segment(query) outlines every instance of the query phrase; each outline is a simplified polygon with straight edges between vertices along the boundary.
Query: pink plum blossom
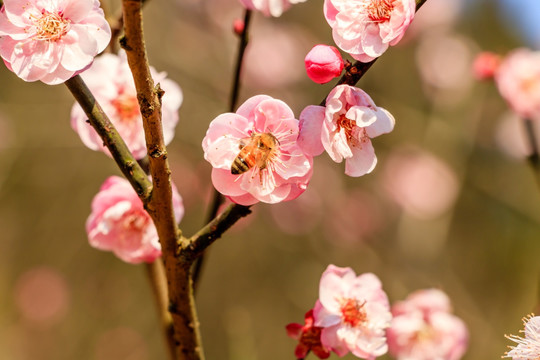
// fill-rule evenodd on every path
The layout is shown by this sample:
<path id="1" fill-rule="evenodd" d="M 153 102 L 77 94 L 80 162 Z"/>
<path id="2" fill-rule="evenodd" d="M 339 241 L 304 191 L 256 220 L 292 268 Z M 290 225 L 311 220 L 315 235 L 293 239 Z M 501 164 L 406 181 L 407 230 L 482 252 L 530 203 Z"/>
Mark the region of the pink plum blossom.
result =
<path id="1" fill-rule="evenodd" d="M 334 78 L 340 76 L 341 73 L 344 67 L 344 62 L 339 51 L 334 47 L 320 44 L 313 47 L 308 53 L 305 58 L 305 67 L 309 78 L 320 85 L 328 82 Z"/>
<path id="2" fill-rule="evenodd" d="M 236 113 L 226 113 L 220 115 L 212 121 L 202 143 L 205 159 L 213 165 L 212 180 L 215 188 L 233 202 L 243 205 L 251 205 L 257 202 L 274 203 L 295 199 L 306 189 L 312 174 L 312 157 L 305 155 L 297 143 L 298 131 L 298 122 L 289 106 L 283 102 L 266 95 L 258 95 L 249 99 L 239 107 Z M 244 166 L 241 172 L 235 164 Z"/>
<path id="3" fill-rule="evenodd" d="M 540 120 L 540 51 L 533 51 L 525 48 L 521 48 L 513 51 L 504 58 L 499 66 L 495 76 L 495 80 L 499 91 L 501 95 L 515 112 L 520 116 L 532 120 Z"/>
<path id="4" fill-rule="evenodd" d="M 142 120 L 133 79 L 127 61 L 125 52 L 121 51 L 119 55 L 105 54 L 97 58 L 90 68 L 84 71 L 81 75 L 119 133 L 136 159 L 142 159 L 147 152 Z M 155 82 L 160 84 L 165 93 L 162 99 L 162 119 L 164 140 L 167 145 L 173 138 L 178 119 L 178 111 L 183 99 L 182 91 L 174 81 L 166 78 L 166 73 L 162 72 L 158 73 L 154 68 L 150 67 L 151 73 Z M 75 103 L 72 108 L 71 115 L 71 126 L 79 135 L 83 143 L 92 150 L 101 151 L 111 155 L 94 129 L 87 121 L 87 116 L 79 105 Z"/>
<path id="5" fill-rule="evenodd" d="M 405 212 L 417 218 L 427 220 L 434 219 L 443 215 L 453 206 L 459 193 L 459 179 L 455 172 L 446 162 L 432 154 L 412 146 L 404 146 L 400 148 L 396 148 L 385 161 L 384 175 L 383 182 L 385 189 L 394 201 L 402 207 Z"/>
<path id="6" fill-rule="evenodd" d="M 40 80 L 47 84 L 52 85 L 61 83 L 72 77 L 91 64 L 95 56 L 106 48 L 111 38 L 111 31 L 98 0 L 5 0 L 4 5 L 0 11 L 0 55 L 8 68 L 25 81 L 33 81 Z"/>
<path id="7" fill-rule="evenodd" d="M 321 334 L 322 328 L 314 325 L 313 309 L 305 313 L 305 324 L 292 323 L 287 325 L 286 328 L 288 336 L 300 342 L 295 349 L 295 355 L 297 359 L 304 359 L 311 350 L 319 359 L 327 359 L 330 355 L 329 350 L 324 347 L 321 342 Z"/>
<path id="8" fill-rule="evenodd" d="M 324 0 L 324 12 L 326 20 L 332 28 L 334 41 L 342 50 L 348 53 L 354 58 L 362 62 L 369 62 L 383 54 L 389 47 L 397 44 L 403 37 L 415 14 L 415 0 L 357 0 L 353 1 L 335 0 Z"/>
<path id="9" fill-rule="evenodd" d="M 459 360 L 463 355 L 467 347 L 468 339 L 468 331 L 463 321 L 451 313 L 451 304 L 445 293 L 437 289 L 418 290 L 410 295 L 404 301 L 398 302 L 392 306 L 393 319 L 390 327 L 387 331 L 389 351 L 397 360 Z"/>
<path id="10" fill-rule="evenodd" d="M 540 358 L 540 317 L 532 315 L 523 318 L 524 328 L 523 332 L 525 336 L 523 337 L 512 335 L 506 335 L 507 338 L 517 343 L 517 345 L 513 347 L 507 352 L 506 352 L 504 357 L 512 358 L 514 360 L 535 360 Z"/>
<path id="11" fill-rule="evenodd" d="M 326 107 L 320 106 L 307 106 L 300 115 L 300 132 L 299 143 L 307 154 L 314 156 L 320 155 L 325 150 L 336 163 L 346 159 L 345 174 L 356 177 L 370 173 L 375 167 L 377 159 L 370 139 L 392 131 L 396 120 L 387 110 L 376 106 L 372 99 L 363 90 L 347 85 L 339 85 L 330 92 L 326 100 Z"/>
<path id="12" fill-rule="evenodd" d="M 152 262 L 162 254 L 157 232 L 152 220 L 144 208 L 142 202 L 126 179 L 112 175 L 104 183 L 92 201 L 92 211 L 86 223 L 86 229 L 91 246 L 101 250 L 111 251 L 123 261 L 134 264 L 144 262 Z M 173 185 L 173 205 L 176 221 L 179 222 L 183 216 L 184 210 L 182 199 Z"/>
<path id="13" fill-rule="evenodd" d="M 266 16 L 270 16 L 277 17 L 281 16 L 283 12 L 289 9 L 292 4 L 295 4 L 307 1 L 305 0 L 240 0 L 241 2 L 247 9 L 260 11 L 262 13 Z"/>
<path id="14" fill-rule="evenodd" d="M 357 357 L 371 360 L 386 353 L 387 349 L 385 330 L 390 324 L 392 316 L 390 312 L 388 299 L 380 281 L 374 274 L 368 273 L 357 276 L 351 268 L 345 268 L 329 265 L 321 277 L 319 289 L 319 300 L 314 309 L 315 326 L 322 327 L 321 340 L 323 346 L 335 352 L 341 357 L 351 351 Z"/>

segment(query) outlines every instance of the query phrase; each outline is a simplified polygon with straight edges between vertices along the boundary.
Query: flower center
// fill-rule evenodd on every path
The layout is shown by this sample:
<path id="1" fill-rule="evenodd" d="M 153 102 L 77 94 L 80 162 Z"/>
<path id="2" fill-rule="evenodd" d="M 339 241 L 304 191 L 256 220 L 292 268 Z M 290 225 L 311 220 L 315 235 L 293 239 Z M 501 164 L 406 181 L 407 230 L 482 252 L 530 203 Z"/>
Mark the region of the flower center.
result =
<path id="1" fill-rule="evenodd" d="M 382 22 L 387 21 L 391 18 L 391 13 L 394 7 L 393 0 L 371 0 L 370 4 L 367 7 L 367 11 L 369 19 L 375 22 Z"/>
<path id="2" fill-rule="evenodd" d="M 122 224 L 123 228 L 127 231 L 131 231 L 137 233 L 141 233 L 148 225 L 148 219 L 139 213 L 134 212 L 129 214 L 123 219 Z"/>
<path id="3" fill-rule="evenodd" d="M 67 33 L 70 22 L 70 20 L 64 19 L 62 14 L 55 13 L 51 13 L 45 10 L 42 10 L 42 14 L 40 18 L 34 18 L 34 24 L 36 27 L 36 35 L 33 37 L 38 40 L 56 41 L 60 39 L 64 35 Z"/>
<path id="4" fill-rule="evenodd" d="M 344 131 L 348 142 L 349 141 L 353 138 L 353 130 L 356 126 L 356 122 L 349 119 L 343 114 L 338 116 L 339 117 L 336 122 L 339 132 L 342 128 Z"/>
<path id="5" fill-rule="evenodd" d="M 115 109 L 118 115 L 122 121 L 128 121 L 140 115 L 139 105 L 136 96 L 126 93 L 121 93 L 118 97 L 112 100 L 111 103 Z"/>
<path id="6" fill-rule="evenodd" d="M 306 345 L 310 348 L 316 347 L 318 346 L 322 346 L 321 339 L 321 334 L 322 328 L 320 327 L 310 327 L 302 333 L 300 342 Z"/>
<path id="7" fill-rule="evenodd" d="M 360 302 L 356 299 L 352 299 L 342 299 L 340 304 L 341 316 L 343 323 L 350 325 L 352 327 L 356 327 L 367 321 L 367 316 L 364 308 L 365 302 Z"/>

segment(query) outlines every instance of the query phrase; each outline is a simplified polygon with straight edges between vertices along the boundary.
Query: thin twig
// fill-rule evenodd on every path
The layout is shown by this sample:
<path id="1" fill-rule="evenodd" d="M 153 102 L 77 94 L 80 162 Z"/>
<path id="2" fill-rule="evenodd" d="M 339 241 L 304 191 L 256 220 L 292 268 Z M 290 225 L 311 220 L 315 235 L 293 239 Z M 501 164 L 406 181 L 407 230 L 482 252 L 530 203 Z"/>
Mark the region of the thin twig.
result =
<path id="1" fill-rule="evenodd" d="M 169 359 L 174 360 L 176 359 L 176 346 L 174 340 L 174 328 L 172 318 L 170 313 L 168 310 L 168 297 L 167 292 L 165 270 L 161 259 L 157 259 L 154 262 L 145 264 L 145 266 L 156 305 L 167 345 Z"/>
<path id="2" fill-rule="evenodd" d="M 209 245 L 210 245 L 241 218 L 246 216 L 251 213 L 250 207 L 236 204 L 232 204 L 227 207 L 228 208 L 189 239 L 189 254 L 195 257 L 200 256 Z"/>
<path id="3" fill-rule="evenodd" d="M 236 61 L 234 78 L 232 88 L 229 105 L 229 111 L 232 112 L 236 109 L 239 93 L 241 87 L 241 83 L 240 79 L 245 51 L 247 47 L 249 39 L 249 29 L 252 11 L 247 9 L 246 8 L 244 15 L 243 26 L 243 30 L 240 35 L 240 39 L 237 57 Z"/>
<path id="4" fill-rule="evenodd" d="M 164 143 L 161 119 L 161 99 L 163 92 L 159 86 L 155 87 L 150 71 L 143 37 L 142 20 L 142 0 L 123 0 L 124 22 L 124 36 L 121 40 L 121 45 L 126 51 L 128 62 L 133 75 L 142 116 L 149 159 L 150 171 L 154 185 L 150 201 L 146 207 L 154 222 L 160 239 L 167 277 L 169 300 L 169 309 L 173 319 L 177 358 L 183 360 L 200 360 L 204 359 L 196 311 L 193 296 L 190 270 L 192 262 L 183 260 L 191 257 L 185 257 L 177 251 L 179 245 L 186 241 L 181 235 L 176 223 L 172 203 L 172 189 L 166 148 Z"/>
<path id="5" fill-rule="evenodd" d="M 243 28 L 242 33 L 238 35 L 240 38 L 235 67 L 235 71 L 233 79 L 229 102 L 229 112 L 234 112 L 237 106 L 239 94 L 241 86 L 241 79 L 240 79 L 245 51 L 247 47 L 249 39 L 249 29 L 252 12 L 251 10 L 246 9 L 244 13 Z M 216 190 L 214 189 L 212 201 L 208 213 L 205 224 L 207 224 L 215 218 L 218 212 L 219 208 L 224 202 L 224 196 Z M 205 256 L 201 254 L 194 263 L 193 270 L 193 277 L 194 291 L 196 291 Z"/>
<path id="6" fill-rule="evenodd" d="M 122 172 L 131 184 L 143 202 L 145 202 L 149 199 L 152 188 L 152 184 L 144 171 L 137 162 L 129 150 L 127 146 L 109 119 L 84 82 L 80 75 L 78 75 L 66 81 L 66 85 L 88 117 L 88 121 L 100 136 Z"/>

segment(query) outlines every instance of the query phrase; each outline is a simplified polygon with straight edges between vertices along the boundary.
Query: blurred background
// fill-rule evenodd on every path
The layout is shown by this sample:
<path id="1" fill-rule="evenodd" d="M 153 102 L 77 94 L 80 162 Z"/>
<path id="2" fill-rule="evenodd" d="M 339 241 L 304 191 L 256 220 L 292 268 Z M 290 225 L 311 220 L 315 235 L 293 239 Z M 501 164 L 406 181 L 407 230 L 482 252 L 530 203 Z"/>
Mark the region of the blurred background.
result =
<path id="1" fill-rule="evenodd" d="M 272 206 L 260 204 L 210 249 L 197 296 L 204 345 L 208 359 L 233 360 L 293 359 L 295 342 L 286 336 L 284 325 L 300 321 L 317 299 L 319 277 L 329 263 L 352 267 L 357 273 L 372 272 L 380 277 L 391 302 L 403 299 L 413 290 L 434 287 L 444 290 L 452 300 L 455 313 L 469 325 L 470 345 L 465 359 L 499 359 L 510 343 L 503 335 L 519 331 L 522 318 L 539 306 L 540 195 L 531 170 L 524 159 L 527 150 L 520 122 L 508 109 L 491 82 L 475 82 L 469 69 L 476 54 L 485 49 L 503 54 L 521 45 L 537 49 L 540 45 L 540 3 L 536 0 L 427 0 L 402 42 L 382 56 L 358 85 L 396 117 L 396 130 L 373 141 L 380 162 L 372 174 L 357 179 L 344 176 L 344 164 L 334 164 L 325 153 L 316 159 L 313 180 L 308 190 L 297 200 Z M 9 360 L 126 359 L 132 360 L 165 359 L 165 350 L 144 266 L 129 265 L 88 245 L 84 225 L 90 211 L 90 202 L 106 177 L 120 172 L 106 155 L 86 149 L 70 126 L 69 115 L 73 100 L 65 87 L 23 82 L 5 68 L 0 71 L 0 358 Z M 204 161 L 200 143 L 211 120 L 226 110 L 238 38 L 231 32 L 233 19 L 242 17 L 243 10 L 237 0 L 151 0 L 144 9 L 147 44 L 152 65 L 180 84 L 185 94 L 175 139 L 168 149 L 174 178 L 187 211 L 180 227 L 189 236 L 202 226 L 213 190 L 210 180 L 210 165 Z M 240 100 L 262 92 L 286 101 L 298 115 L 306 105 L 319 103 L 333 86 L 310 83 L 304 71 L 303 58 L 315 43 L 334 44 L 319 1 L 311 0 L 294 6 L 280 18 L 273 19 L 254 14 Z M 112 19 L 117 12 L 118 1 L 102 1 Z"/>

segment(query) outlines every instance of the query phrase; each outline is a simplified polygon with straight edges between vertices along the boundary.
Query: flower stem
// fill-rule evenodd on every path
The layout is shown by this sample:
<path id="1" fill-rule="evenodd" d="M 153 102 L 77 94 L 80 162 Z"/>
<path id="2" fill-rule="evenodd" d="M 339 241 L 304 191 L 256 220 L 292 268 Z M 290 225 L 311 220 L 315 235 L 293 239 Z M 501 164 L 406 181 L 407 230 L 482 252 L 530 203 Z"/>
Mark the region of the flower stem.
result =
<path id="1" fill-rule="evenodd" d="M 84 82 L 79 74 L 64 82 L 88 117 L 88 121 L 100 136 L 124 175 L 131 184 L 143 202 L 146 202 L 149 197 L 152 190 L 152 185 L 143 169 L 139 165 L 129 150 L 127 146 L 109 119 Z"/>
<path id="2" fill-rule="evenodd" d="M 234 112 L 237 106 L 241 83 L 241 78 L 240 80 L 244 56 L 249 40 L 249 36 L 248 32 L 251 21 L 252 10 L 246 9 L 244 13 L 243 28 L 242 33 L 239 35 L 240 39 L 236 61 L 235 70 L 229 102 L 229 112 Z M 220 206 L 222 205 L 225 199 L 218 191 L 214 189 L 213 197 L 206 220 L 206 224 L 216 217 Z M 205 257 L 202 252 L 195 262 L 193 270 L 193 278 L 194 290 L 196 290 Z"/>

